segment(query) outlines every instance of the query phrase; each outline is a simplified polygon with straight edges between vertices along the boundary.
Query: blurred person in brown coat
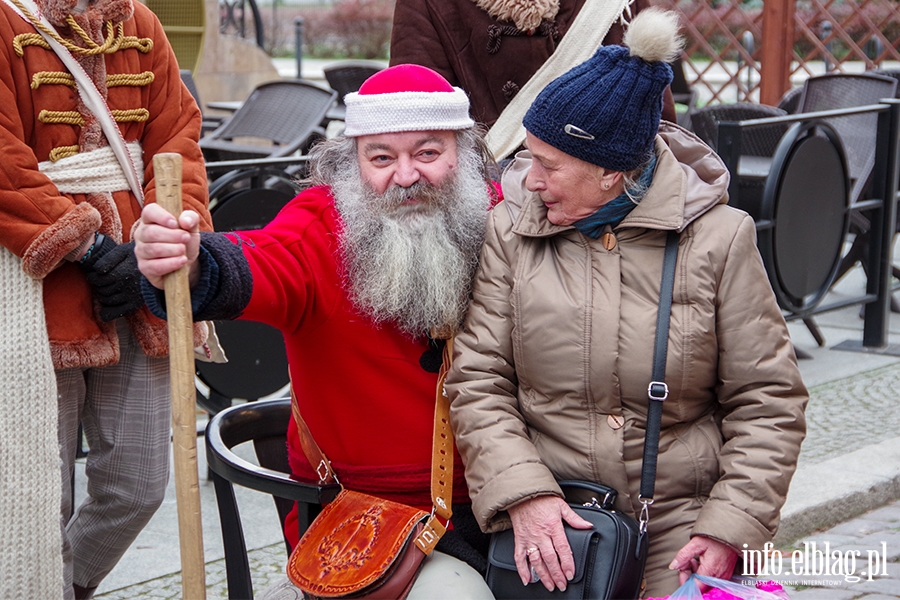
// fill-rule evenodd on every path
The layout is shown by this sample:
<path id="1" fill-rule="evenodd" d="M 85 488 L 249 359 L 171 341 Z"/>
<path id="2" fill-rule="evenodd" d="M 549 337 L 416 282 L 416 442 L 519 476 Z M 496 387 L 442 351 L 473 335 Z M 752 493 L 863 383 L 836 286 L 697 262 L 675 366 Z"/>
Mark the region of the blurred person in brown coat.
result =
<path id="1" fill-rule="evenodd" d="M 472 119 L 490 127 L 529 79 L 555 51 L 587 0 L 536 0 L 529 2 L 513 0 L 397 0 L 394 15 L 389 64 L 412 63 L 430 67 L 445 77 L 453 85 L 461 88 L 469 94 Z M 621 44 L 624 32 L 624 22 L 651 5 L 650 0 L 633 0 L 609 29 L 603 40 L 603 45 Z M 675 122 L 676 116 L 671 90 L 666 88 L 662 119 Z"/>

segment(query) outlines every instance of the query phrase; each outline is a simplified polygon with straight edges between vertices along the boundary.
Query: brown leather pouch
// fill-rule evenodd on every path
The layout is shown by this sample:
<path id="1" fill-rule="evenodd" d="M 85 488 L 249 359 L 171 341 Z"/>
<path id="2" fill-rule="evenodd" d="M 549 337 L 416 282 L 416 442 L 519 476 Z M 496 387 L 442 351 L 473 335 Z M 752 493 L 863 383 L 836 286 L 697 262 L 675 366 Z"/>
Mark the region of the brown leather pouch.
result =
<path id="1" fill-rule="evenodd" d="M 449 422 L 449 401 L 444 393 L 443 386 L 452 353 L 452 338 L 446 342 L 436 392 L 431 488 L 433 505 L 432 513 L 344 488 L 334 500 L 325 506 L 306 531 L 289 558 L 287 572 L 291 581 L 311 598 L 354 598 L 378 600 L 403 600 L 409 593 L 425 557 L 432 552 L 446 529 L 446 522 L 452 517 L 453 437 Z M 319 475 L 320 483 L 338 483 L 330 462 L 315 441 L 301 414 L 292 390 L 293 414 L 304 453 Z"/>
<path id="2" fill-rule="evenodd" d="M 404 598 L 412 586 L 425 553 L 414 544 L 414 539 L 422 529 L 429 516 L 427 512 L 402 504 L 344 489 L 333 502 L 326 505 L 307 530 L 290 556 L 287 568 L 288 576 L 295 585 L 314 598 L 335 598 L 344 597 L 382 599 Z"/>

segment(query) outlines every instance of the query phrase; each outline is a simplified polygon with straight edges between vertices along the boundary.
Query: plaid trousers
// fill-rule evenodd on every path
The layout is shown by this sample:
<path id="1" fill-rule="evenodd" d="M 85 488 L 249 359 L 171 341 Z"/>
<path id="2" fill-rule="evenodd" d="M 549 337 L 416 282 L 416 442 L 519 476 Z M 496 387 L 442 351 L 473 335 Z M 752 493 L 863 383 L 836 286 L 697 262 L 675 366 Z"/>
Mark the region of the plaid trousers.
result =
<path id="1" fill-rule="evenodd" d="M 120 360 L 117 364 L 100 368 L 56 370 L 59 406 L 59 435 L 62 486 L 61 525 L 63 535 L 64 597 L 72 598 L 72 582 L 84 588 L 95 588 L 114 567 L 163 501 L 169 473 L 171 407 L 170 403 L 168 358 L 149 358 L 143 353 L 124 319 L 118 319 L 117 326 L 120 348 Z M 73 474 L 79 421 L 83 426 L 89 449 L 86 461 L 87 497 L 77 508 L 73 507 Z"/>

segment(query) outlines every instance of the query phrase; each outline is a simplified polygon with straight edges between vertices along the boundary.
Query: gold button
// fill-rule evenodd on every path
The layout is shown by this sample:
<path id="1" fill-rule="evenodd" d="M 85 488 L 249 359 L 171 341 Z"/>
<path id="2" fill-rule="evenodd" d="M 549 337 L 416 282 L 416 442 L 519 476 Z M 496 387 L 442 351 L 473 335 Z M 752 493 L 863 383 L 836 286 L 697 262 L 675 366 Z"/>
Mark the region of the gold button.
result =
<path id="1" fill-rule="evenodd" d="M 625 421 L 623 416 L 619 415 L 609 414 L 607 420 L 608 424 L 611 429 L 616 430 L 620 429 L 624 425 Z"/>
<path id="2" fill-rule="evenodd" d="M 617 242 L 616 238 L 614 234 L 609 232 L 605 232 L 601 237 L 601 242 L 604 248 L 609 251 L 613 250 L 616 246 Z"/>

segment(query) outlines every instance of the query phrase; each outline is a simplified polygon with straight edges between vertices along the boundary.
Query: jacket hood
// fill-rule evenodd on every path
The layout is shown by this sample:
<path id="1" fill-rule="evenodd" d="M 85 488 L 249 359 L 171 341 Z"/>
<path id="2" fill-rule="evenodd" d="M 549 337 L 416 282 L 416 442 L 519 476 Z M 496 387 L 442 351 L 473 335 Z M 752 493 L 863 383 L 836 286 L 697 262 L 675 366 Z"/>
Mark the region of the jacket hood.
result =
<path id="1" fill-rule="evenodd" d="M 617 228 L 637 227 L 641 228 L 682 231 L 693 221 L 716 205 L 727 203 L 730 174 L 717 154 L 692 133 L 674 124 L 663 121 L 656 139 L 655 148 L 658 160 L 651 186 L 641 201 Z M 516 234 L 532 237 L 547 237 L 575 228 L 571 225 L 563 226 L 551 224 L 547 218 L 547 209 L 537 194 L 526 190 L 525 180 L 532 161 L 530 152 L 526 150 L 517 154 L 514 161 L 505 170 L 502 179 L 504 203 L 514 222 L 513 230 Z"/>

